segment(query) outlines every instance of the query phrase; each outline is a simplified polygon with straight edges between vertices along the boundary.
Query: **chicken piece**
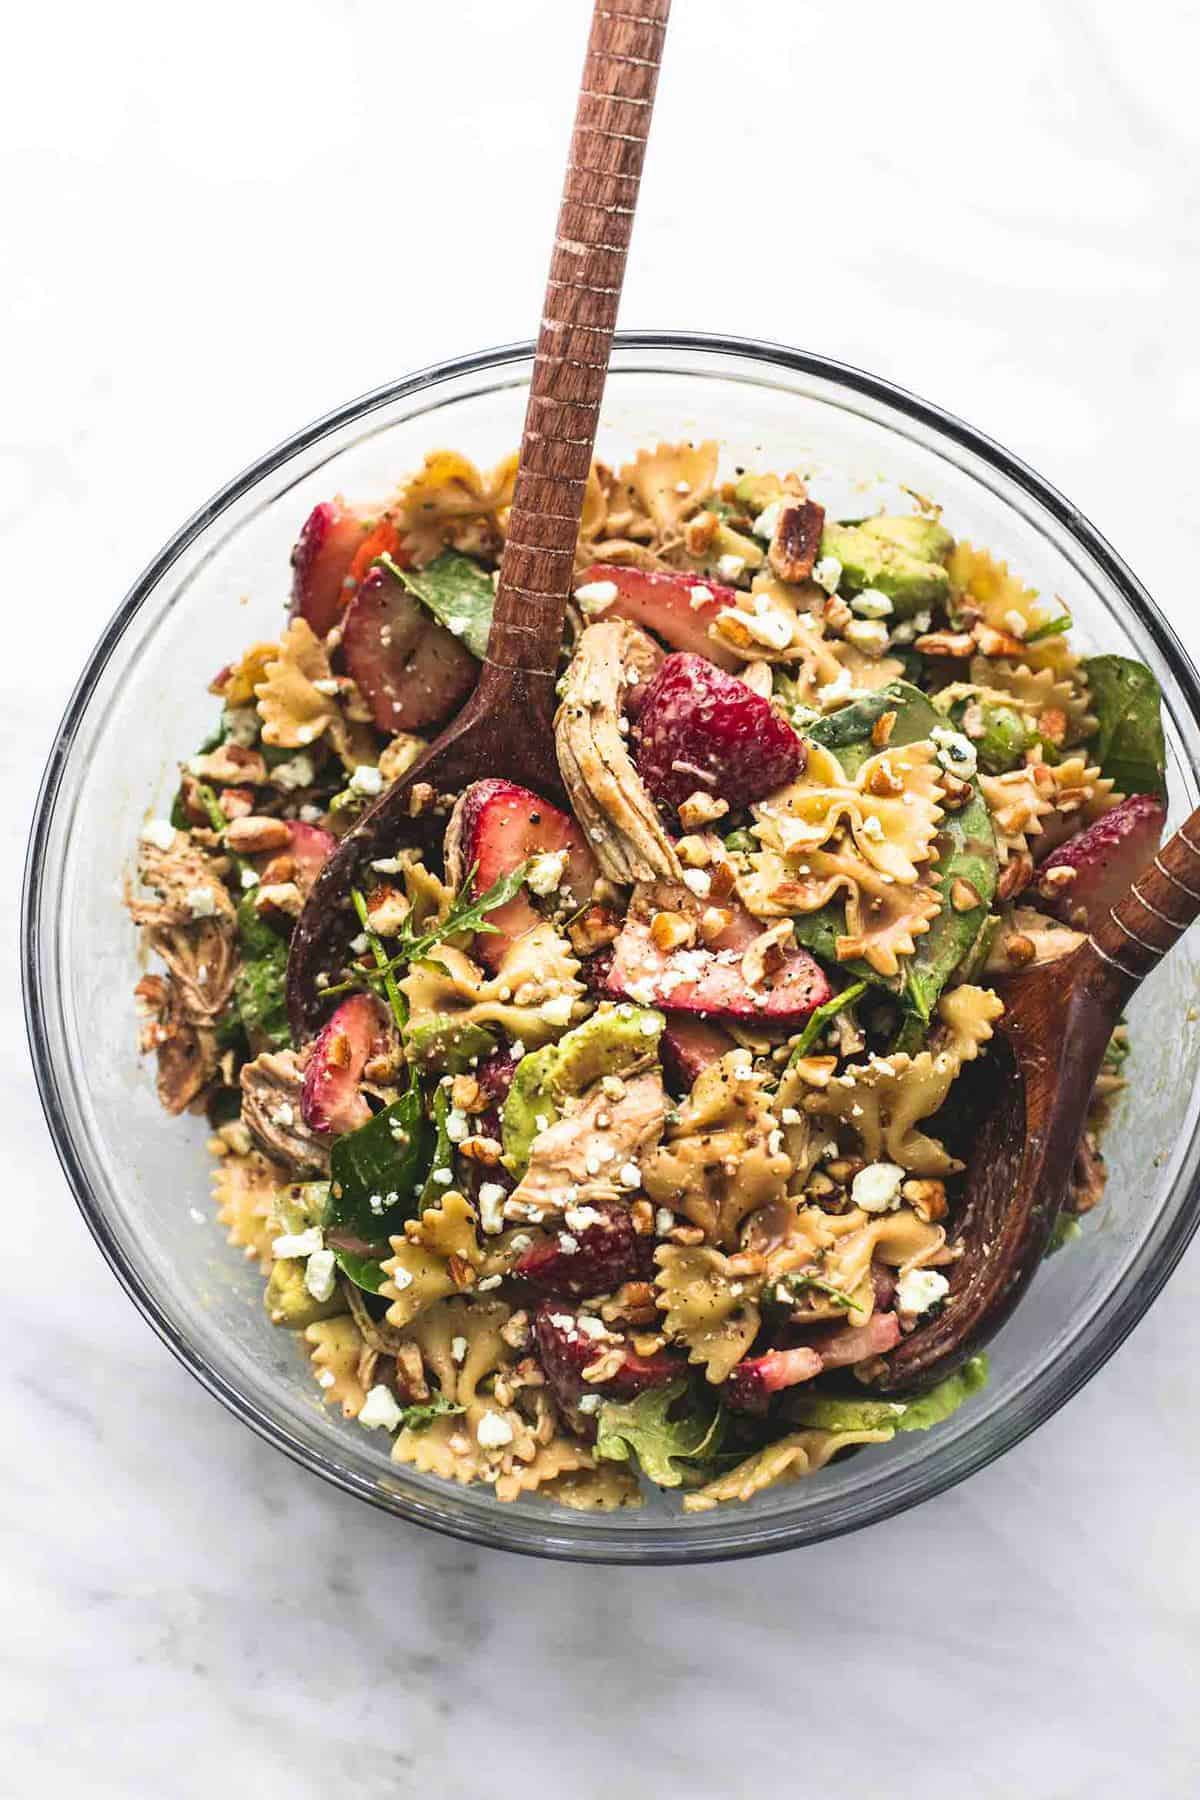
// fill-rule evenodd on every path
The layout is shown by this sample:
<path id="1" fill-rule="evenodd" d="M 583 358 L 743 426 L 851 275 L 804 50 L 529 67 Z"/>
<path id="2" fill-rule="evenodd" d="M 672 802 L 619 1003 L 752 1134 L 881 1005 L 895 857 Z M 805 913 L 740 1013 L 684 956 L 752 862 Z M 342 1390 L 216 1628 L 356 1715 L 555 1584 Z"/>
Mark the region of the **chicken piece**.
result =
<path id="1" fill-rule="evenodd" d="M 595 623 L 581 634 L 564 680 L 563 698 L 554 721 L 559 767 L 575 812 L 605 877 L 622 884 L 659 878 L 680 881 L 683 873 L 674 847 L 637 772 L 621 729 L 624 701 L 629 691 L 648 680 L 662 660 L 662 654 L 646 634 L 623 620 Z"/>
<path id="2" fill-rule="evenodd" d="M 138 982 L 135 992 L 145 1022 L 139 1046 L 144 1054 L 157 1053 L 157 1091 L 160 1104 L 170 1115 L 180 1114 L 203 1094 L 217 1070 L 219 1055 L 215 1032 L 190 1022 L 183 1006 L 180 988 L 171 976 L 150 975 Z"/>
<path id="3" fill-rule="evenodd" d="M 303 1077 L 295 1050 L 264 1052 L 242 1067 L 239 1078 L 242 1091 L 241 1117 L 252 1137 L 268 1155 L 285 1165 L 293 1174 L 322 1177 L 329 1173 L 329 1147 L 304 1124 L 301 1109 Z"/>
<path id="4" fill-rule="evenodd" d="M 144 930 L 146 946 L 160 956 L 170 970 L 184 1017 L 193 1025 L 209 1026 L 225 1008 L 231 993 L 235 969 L 236 912 L 215 860 L 183 832 L 177 830 L 169 849 L 143 839 L 139 847 L 138 878 L 159 897 L 153 901 L 127 895 L 127 905 L 134 922 Z"/>
<path id="5" fill-rule="evenodd" d="M 527 1171 L 506 1205 L 506 1212 L 518 1217 L 521 1203 L 537 1212 L 559 1212 L 626 1197 L 637 1191 L 639 1180 L 633 1176 L 641 1157 L 658 1143 L 664 1127 L 665 1097 L 660 1070 L 655 1069 L 625 1080 L 623 1094 L 615 1099 L 605 1094 L 602 1082 L 593 1084 L 582 1096 L 572 1111 L 539 1133 L 533 1142 Z"/>

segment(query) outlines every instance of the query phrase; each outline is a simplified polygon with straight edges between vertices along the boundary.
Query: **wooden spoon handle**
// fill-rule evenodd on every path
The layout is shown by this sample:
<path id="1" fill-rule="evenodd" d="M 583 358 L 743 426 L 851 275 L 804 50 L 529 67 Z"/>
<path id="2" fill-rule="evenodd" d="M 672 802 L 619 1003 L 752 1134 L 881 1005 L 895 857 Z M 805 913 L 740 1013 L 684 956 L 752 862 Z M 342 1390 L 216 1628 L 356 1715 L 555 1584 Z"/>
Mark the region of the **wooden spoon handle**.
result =
<path id="1" fill-rule="evenodd" d="M 626 263 L 670 0 L 596 0 L 553 251 L 487 657 L 490 668 L 552 677 L 556 669 L 582 511 Z"/>
<path id="2" fill-rule="evenodd" d="M 1200 913 L 1200 809 L 1196 810 L 1168 842 L 1125 894 L 1091 932 L 1090 945 L 1106 965 L 1137 986 Z"/>

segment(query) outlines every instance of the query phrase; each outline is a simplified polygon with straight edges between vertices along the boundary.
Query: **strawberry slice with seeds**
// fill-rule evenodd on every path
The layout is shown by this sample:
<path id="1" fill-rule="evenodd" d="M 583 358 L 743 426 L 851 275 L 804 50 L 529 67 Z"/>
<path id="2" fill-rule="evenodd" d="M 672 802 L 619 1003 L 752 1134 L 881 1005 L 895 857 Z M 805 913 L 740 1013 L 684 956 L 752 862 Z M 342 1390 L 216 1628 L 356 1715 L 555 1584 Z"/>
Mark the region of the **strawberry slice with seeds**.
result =
<path id="1" fill-rule="evenodd" d="M 542 1292 L 580 1297 L 610 1292 L 630 1280 L 653 1277 L 653 1240 L 635 1232 L 628 1208 L 605 1201 L 566 1211 L 563 1227 L 526 1251 L 515 1265 L 514 1273 Z"/>
<path id="2" fill-rule="evenodd" d="M 742 954 L 763 927 L 739 906 L 730 925 L 713 943 L 664 951 L 654 942 L 649 919 L 631 910 L 617 940 L 606 984 L 608 996 L 630 999 L 642 1004 L 705 1017 L 792 1023 L 802 1020 L 832 996 L 832 989 L 819 963 L 806 951 L 794 946 L 782 953 L 782 960 L 752 988 L 742 972 Z"/>
<path id="3" fill-rule="evenodd" d="M 621 565 L 597 563 L 584 570 L 575 592 L 583 591 L 585 607 L 591 617 L 624 618 L 653 633 L 673 649 L 694 653 L 731 670 L 741 665 L 736 657 L 709 634 L 709 628 L 723 608 L 737 606 L 745 597 L 736 590 L 700 577 L 672 571 L 646 571 Z"/>
<path id="4" fill-rule="evenodd" d="M 721 1390 L 728 1405 L 737 1410 L 759 1413 L 765 1412 L 772 1396 L 776 1393 L 813 1378 L 821 1373 L 823 1364 L 820 1354 L 808 1346 L 793 1349 L 773 1350 L 735 1364 Z"/>
<path id="5" fill-rule="evenodd" d="M 1082 832 L 1053 851 L 1040 866 L 1036 887 L 1048 911 L 1083 930 L 1094 928 L 1154 857 L 1160 845 L 1166 817 L 1162 801 L 1154 795 L 1136 795 L 1125 799 Z"/>
<path id="6" fill-rule="evenodd" d="M 590 1438 L 594 1434 L 595 1418 L 579 1411 L 578 1401 L 588 1393 L 614 1399 L 630 1399 L 647 1388 L 665 1385 L 688 1371 L 685 1356 L 665 1349 L 647 1357 L 639 1356 L 623 1336 L 604 1327 L 598 1317 L 584 1309 L 570 1307 L 559 1301 L 542 1301 L 534 1318 L 534 1333 L 538 1356 L 554 1398 L 579 1433 Z M 599 1382 L 584 1382 L 582 1372 L 614 1348 L 622 1352 L 616 1372 Z"/>
<path id="7" fill-rule="evenodd" d="M 647 686 L 639 718 L 638 773 L 659 805 L 676 809 L 695 791 L 726 801 L 733 811 L 765 796 L 800 774 L 806 760 L 806 745 L 782 715 L 741 680 L 715 667 L 702 657 L 677 653 L 667 657 Z"/>
<path id="8" fill-rule="evenodd" d="M 369 705 L 377 728 L 390 733 L 420 731 L 447 718 L 474 688 L 479 665 L 459 641 L 423 609 L 420 603 L 386 567 L 376 565 L 367 573 L 344 616 L 342 649 L 347 669 Z"/>
<path id="9" fill-rule="evenodd" d="M 354 1130 L 373 1116 L 359 1086 L 365 1066 L 388 1029 L 388 1018 L 382 1003 L 369 994 L 354 994 L 341 1003 L 315 1040 L 304 1073 L 301 1095 L 301 1111 L 305 1124 L 314 1131 L 337 1136 Z"/>
<path id="10" fill-rule="evenodd" d="M 324 637 L 341 618 L 348 597 L 347 582 L 357 552 L 367 535 L 368 527 L 357 515 L 335 502 L 321 502 L 311 512 L 290 555 L 293 572 L 291 615 L 303 617 L 318 637 Z"/>
<path id="11" fill-rule="evenodd" d="M 446 834 L 446 865 L 457 886 L 473 867 L 475 892 L 483 893 L 530 858 L 562 855 L 561 871 L 550 893 L 561 891 L 572 911 L 583 905 L 590 897 L 599 870 L 585 837 L 571 816 L 520 785 L 497 777 L 471 783 L 456 803 Z M 496 969 L 513 942 L 537 924 L 540 916 L 524 888 L 509 901 L 489 914 L 488 921 L 497 930 L 477 935 L 475 953 L 489 969 Z M 555 871 L 547 865 L 547 877 Z"/>
<path id="12" fill-rule="evenodd" d="M 660 1040 L 660 1053 L 665 1073 L 674 1091 L 686 1094 L 704 1070 L 735 1047 L 735 1040 L 718 1026 L 698 1016 L 668 1011 L 666 1025 Z"/>

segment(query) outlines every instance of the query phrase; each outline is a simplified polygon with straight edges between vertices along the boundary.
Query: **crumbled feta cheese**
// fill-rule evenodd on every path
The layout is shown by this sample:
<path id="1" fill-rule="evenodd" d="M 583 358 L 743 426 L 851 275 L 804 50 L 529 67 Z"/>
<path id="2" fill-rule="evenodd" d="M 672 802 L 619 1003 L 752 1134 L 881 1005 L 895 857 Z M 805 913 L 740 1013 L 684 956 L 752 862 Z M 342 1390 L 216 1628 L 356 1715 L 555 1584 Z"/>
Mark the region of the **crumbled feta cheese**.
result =
<path id="1" fill-rule="evenodd" d="M 517 1232 L 509 1241 L 509 1249 L 517 1254 L 522 1254 L 532 1246 L 533 1240 L 527 1233 Z"/>
<path id="2" fill-rule="evenodd" d="M 305 1285 L 312 1298 L 319 1303 L 327 1302 L 333 1294 L 336 1282 L 336 1259 L 333 1250 L 321 1248 L 312 1253 L 308 1258 L 305 1271 Z"/>
<path id="3" fill-rule="evenodd" d="M 448 1187 L 453 1179 L 452 1170 L 444 1167 L 432 1169 L 430 1178 L 434 1183 L 440 1186 Z"/>
<path id="4" fill-rule="evenodd" d="M 390 1389 L 382 1384 L 377 1384 L 369 1390 L 357 1416 L 357 1423 L 368 1429 L 382 1428 L 389 1433 L 396 1431 L 403 1421 L 403 1413 Z"/>
<path id="5" fill-rule="evenodd" d="M 283 1101 L 277 1107 L 272 1116 L 274 1122 L 284 1128 L 292 1126 L 295 1120 L 295 1114 L 293 1106 L 288 1101 Z"/>
<path id="6" fill-rule="evenodd" d="M 736 583 L 745 571 L 746 564 L 744 557 L 729 552 L 720 556 L 716 565 L 717 573 L 721 581 L 727 583 Z"/>
<path id="7" fill-rule="evenodd" d="M 197 920 L 214 917 L 217 911 L 215 895 L 211 884 L 189 888 L 186 897 L 186 901 L 193 918 Z"/>
<path id="8" fill-rule="evenodd" d="M 744 608 L 728 607 L 720 616 L 737 621 L 754 641 L 774 650 L 785 650 L 791 644 L 794 633 L 794 618 L 785 612 L 771 608 L 768 595 L 756 596 L 759 601 L 766 601 L 767 605 L 757 605 L 753 611 Z"/>
<path id="9" fill-rule="evenodd" d="M 526 1053 L 525 1046 L 521 1040 L 513 1039 L 510 1045 L 510 1052 L 511 1056 L 514 1061 L 520 1061 Z"/>
<path id="10" fill-rule="evenodd" d="M 783 499 L 775 499 L 768 504 L 754 520 L 752 528 L 755 535 L 768 540 L 772 538 L 777 527 L 779 518 L 783 508 Z"/>
<path id="11" fill-rule="evenodd" d="M 169 821 L 162 819 L 151 819 L 142 828 L 140 835 L 141 841 L 161 850 L 165 851 L 171 848 L 175 840 L 176 831 Z"/>
<path id="12" fill-rule="evenodd" d="M 616 583 L 610 580 L 600 580 L 583 584 L 574 591 L 574 598 L 584 612 L 590 616 L 598 615 L 608 608 L 618 597 L 618 588 Z"/>
<path id="13" fill-rule="evenodd" d="M 507 1420 L 500 1414 L 489 1408 L 483 1414 L 476 1427 L 476 1438 L 481 1447 L 488 1449 L 499 1449 L 511 1443 L 513 1439 L 513 1429 Z"/>
<path id="14" fill-rule="evenodd" d="M 862 618 L 870 620 L 878 620 L 891 616 L 894 610 L 892 601 L 886 594 L 877 589 L 868 588 L 851 598 L 849 603 L 852 610 Z"/>
<path id="15" fill-rule="evenodd" d="M 700 869 L 684 869 L 683 874 L 683 881 L 692 893 L 701 898 L 708 896 L 711 886 L 711 878 L 707 871 Z"/>
<path id="16" fill-rule="evenodd" d="M 965 734 L 948 727 L 936 726 L 930 732 L 931 739 L 937 746 L 937 760 L 941 766 L 962 779 L 968 779 L 976 774 L 978 763 L 976 747 Z"/>
<path id="17" fill-rule="evenodd" d="M 848 668 L 843 668 L 834 679 L 821 685 L 817 691 L 817 700 L 823 710 L 828 710 L 850 699 L 853 689 L 851 673 Z"/>
<path id="18" fill-rule="evenodd" d="M 812 579 L 830 595 L 837 591 L 843 572 L 843 565 L 836 556 L 824 556 L 817 561 L 812 572 Z"/>
<path id="19" fill-rule="evenodd" d="M 388 857 L 372 860 L 370 867 L 377 872 L 387 874 L 394 874 L 401 873 L 406 865 L 397 857 Z"/>
<path id="20" fill-rule="evenodd" d="M 560 1231 L 557 1235 L 558 1246 L 563 1254 L 570 1255 L 577 1254 L 579 1247 L 578 1241 L 572 1233 Z"/>
<path id="21" fill-rule="evenodd" d="M 786 1106 L 781 1109 L 780 1117 L 783 1126 L 793 1126 L 801 1123 L 802 1115 L 796 1107 Z"/>
<path id="22" fill-rule="evenodd" d="M 896 1287 L 896 1308 L 902 1313 L 918 1316 L 945 1298 L 949 1290 L 949 1283 L 945 1276 L 933 1270 L 911 1269 L 901 1276 Z"/>
<path id="23" fill-rule="evenodd" d="M 526 886 L 535 894 L 544 897 L 554 892 L 561 884 L 568 853 L 565 848 L 558 851 L 541 853 L 531 858 L 525 879 Z"/>
<path id="24" fill-rule="evenodd" d="M 699 610 L 713 601 L 714 597 L 711 589 L 703 584 L 695 584 L 689 590 L 689 605 L 692 610 Z"/>
<path id="25" fill-rule="evenodd" d="M 576 1402 L 577 1410 L 586 1415 L 596 1414 L 603 1402 L 601 1394 L 596 1393 L 589 1393 L 581 1396 Z"/>
<path id="26" fill-rule="evenodd" d="M 315 779 L 315 769 L 311 757 L 304 752 L 275 765 L 271 772 L 271 783 L 286 790 L 293 790 L 311 786 Z"/>
<path id="27" fill-rule="evenodd" d="M 318 1227 L 312 1227 L 300 1233 L 292 1234 L 283 1234 L 272 1242 L 272 1252 L 276 1258 L 305 1258 L 323 1249 L 323 1231 Z"/>
<path id="28" fill-rule="evenodd" d="M 451 1338 L 451 1356 L 453 1361 L 459 1365 L 463 1364 L 467 1356 L 469 1345 L 467 1337 L 463 1335 L 457 1335 Z"/>
<path id="29" fill-rule="evenodd" d="M 563 1219 L 572 1232 L 582 1232 L 592 1225 L 603 1225 L 605 1221 L 604 1215 L 594 1208 L 589 1206 L 568 1208 L 565 1212 Z"/>
<path id="30" fill-rule="evenodd" d="M 885 834 L 879 816 L 872 814 L 863 819 L 860 830 L 862 836 L 878 841 L 883 841 Z"/>
<path id="31" fill-rule="evenodd" d="M 366 797 L 376 797 L 382 792 L 383 778 L 379 769 L 371 765 L 361 764 L 356 766 L 350 777 L 348 785 L 351 791 Z"/>
<path id="32" fill-rule="evenodd" d="M 641 1035 L 648 1037 L 657 1037 L 661 1029 L 661 1020 L 656 1014 L 642 1018 L 639 1029 Z"/>
<path id="33" fill-rule="evenodd" d="M 843 634 L 845 640 L 865 655 L 872 657 L 881 657 L 888 647 L 890 641 L 887 626 L 878 618 L 854 618 L 846 624 Z"/>
<path id="34" fill-rule="evenodd" d="M 462 1143 L 470 1134 L 471 1128 L 467 1115 L 461 1108 L 451 1107 L 447 1113 L 446 1122 L 446 1134 L 450 1142 L 456 1144 Z"/>
<path id="35" fill-rule="evenodd" d="M 414 1278 L 411 1272 L 398 1264 L 389 1276 L 390 1283 L 398 1292 L 406 1289 L 412 1285 Z"/>
<path id="36" fill-rule="evenodd" d="M 313 680 L 312 685 L 316 691 L 327 697 L 336 697 L 339 692 L 339 681 L 333 677 L 328 678 L 318 678 Z"/>
<path id="37" fill-rule="evenodd" d="M 886 1162 L 877 1162 L 868 1165 L 854 1177 L 851 1190 L 853 1203 L 869 1213 L 881 1213 L 894 1210 L 899 1206 L 901 1184 L 904 1178 L 904 1170 L 897 1165 Z"/>
<path id="38" fill-rule="evenodd" d="M 1003 624 L 1007 632 L 1012 636 L 1020 640 L 1025 638 L 1028 626 L 1024 615 L 1015 609 L 1008 609 L 1003 616 Z"/>
<path id="39" fill-rule="evenodd" d="M 632 1189 L 640 1186 L 641 1180 L 640 1167 L 635 1163 L 629 1160 L 617 1171 L 617 1178 L 623 1187 Z"/>
<path id="40" fill-rule="evenodd" d="M 675 1221 L 675 1215 L 669 1208 L 662 1206 L 655 1211 L 655 1231 L 660 1236 L 665 1236 L 673 1229 Z"/>
<path id="41" fill-rule="evenodd" d="M 350 942 L 349 947 L 351 951 L 360 955 L 368 949 L 369 945 L 369 940 L 365 933 L 359 932 Z"/>
<path id="42" fill-rule="evenodd" d="M 493 1235 L 501 1232 L 503 1221 L 503 1208 L 506 1197 L 506 1190 L 501 1184 L 493 1182 L 482 1182 L 478 1191 L 478 1201 L 482 1228 L 485 1234 Z"/>
<path id="43" fill-rule="evenodd" d="M 605 1338 L 610 1335 L 607 1326 L 598 1318 L 590 1314 L 580 1313 L 576 1321 L 577 1329 L 585 1335 L 595 1341 Z"/>
<path id="44" fill-rule="evenodd" d="M 320 807 L 310 803 L 305 803 L 299 809 L 299 817 L 302 823 L 318 824 L 323 815 Z"/>
<path id="45" fill-rule="evenodd" d="M 561 994 L 543 1002 L 541 1009 L 542 1016 L 545 1021 L 556 1026 L 569 1024 L 575 1002 L 570 994 Z"/>
<path id="46" fill-rule="evenodd" d="M 223 713 L 222 722 L 227 741 L 241 747 L 249 747 L 255 744 L 259 735 L 260 719 L 255 706 L 227 708 Z"/>

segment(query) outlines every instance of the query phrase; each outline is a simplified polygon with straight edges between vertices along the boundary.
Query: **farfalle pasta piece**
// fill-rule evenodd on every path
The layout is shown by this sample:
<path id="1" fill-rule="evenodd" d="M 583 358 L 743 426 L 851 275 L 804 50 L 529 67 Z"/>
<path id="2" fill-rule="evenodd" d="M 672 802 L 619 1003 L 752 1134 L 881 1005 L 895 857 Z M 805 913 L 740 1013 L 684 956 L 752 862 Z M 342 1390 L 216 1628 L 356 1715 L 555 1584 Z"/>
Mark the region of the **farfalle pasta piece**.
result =
<path id="1" fill-rule="evenodd" d="M 814 1474 L 824 1467 L 839 1451 L 854 1445 L 887 1442 L 893 1435 L 892 1430 L 833 1431 L 813 1429 L 791 1433 L 765 1448 L 695 1492 L 685 1496 L 682 1508 L 687 1512 L 707 1511 L 724 1501 L 748 1501 L 768 1488 Z"/>
<path id="2" fill-rule="evenodd" d="M 663 1313 L 663 1329 L 668 1338 L 686 1343 L 691 1363 L 703 1365 L 709 1382 L 720 1383 L 751 1348 L 762 1317 L 756 1301 L 762 1286 L 762 1277 L 737 1276 L 730 1270 L 728 1257 L 708 1246 L 683 1247 L 667 1244 L 656 1251 L 658 1304 Z"/>
<path id="3" fill-rule="evenodd" d="M 947 565 L 952 592 L 972 605 L 992 630 L 1021 639 L 1054 619 L 1057 609 L 1044 603 L 1037 592 L 1011 573 L 1005 562 L 961 539 L 952 552 Z M 1023 647 L 1022 656 L 1033 670 L 1048 669 L 1060 673 L 1075 669 L 1078 661 L 1063 635 L 1052 635 Z"/>
<path id="4" fill-rule="evenodd" d="M 914 1057 L 900 1053 L 852 1066 L 822 1089 L 805 1096 L 805 1110 L 845 1126 L 857 1136 L 868 1163 L 886 1159 L 919 1176 L 941 1176 L 961 1166 L 938 1141 L 916 1130 L 917 1123 L 940 1109 L 964 1061 L 972 1060 L 992 1034 L 992 1022 L 1002 1014 L 1002 1002 L 988 990 L 958 988 L 939 1001 L 939 1018 L 945 1023 L 949 1016 L 953 1047 L 924 1051 Z M 974 1020 L 974 1030 L 967 1030 L 968 1017 Z M 983 996 L 972 1001 L 963 993 Z"/>
<path id="5" fill-rule="evenodd" d="M 408 1003 L 410 1034 L 426 1023 L 450 1021 L 460 1031 L 472 1026 L 495 1026 L 530 1048 L 540 1047 L 560 1035 L 572 1019 L 562 1017 L 564 997 L 575 1004 L 585 991 L 577 978 L 580 965 L 565 940 L 544 920 L 515 942 L 495 976 L 490 977 L 462 951 L 446 943 L 435 946 L 398 984 Z"/>
<path id="6" fill-rule="evenodd" d="M 865 863 L 899 883 L 914 884 L 919 877 L 918 865 L 931 859 L 938 822 L 942 817 L 940 775 L 932 743 L 920 742 L 888 748 L 867 759 L 853 779 L 847 777 L 833 751 L 814 743 L 809 744 L 807 764 L 801 776 L 752 808 L 756 822 L 753 831 L 765 847 L 778 851 L 794 863 L 802 862 L 809 852 L 826 845 L 840 827 L 848 831 Z"/>
<path id="7" fill-rule="evenodd" d="M 274 1260 L 271 1245 L 277 1233 L 273 1218 L 276 1192 L 288 1179 L 287 1172 L 258 1150 L 245 1155 L 229 1154 L 219 1158 L 212 1172 L 212 1189 L 218 1220 L 226 1229 L 227 1241 L 255 1260 L 264 1273 L 269 1273 Z"/>
<path id="8" fill-rule="evenodd" d="M 644 1503 L 636 1477 L 629 1467 L 607 1460 L 602 1463 L 560 1474 L 540 1487 L 542 1497 L 556 1504 L 578 1511 L 614 1511 L 629 1507 L 641 1507 Z"/>
<path id="9" fill-rule="evenodd" d="M 827 1214 L 819 1206 L 796 1204 L 791 1228 L 781 1243 L 765 1252 L 765 1284 L 777 1283 L 784 1277 L 813 1276 L 812 1286 L 791 1282 L 797 1310 L 808 1324 L 837 1319 L 853 1327 L 865 1325 L 875 1311 L 876 1298 L 871 1266 L 875 1259 L 906 1272 L 911 1268 L 932 1266 L 950 1260 L 943 1227 L 921 1220 L 908 1205 L 886 1214 L 872 1215 L 857 1207 L 840 1214 Z M 756 1243 L 752 1233 L 747 1245 Z"/>
<path id="10" fill-rule="evenodd" d="M 483 1257 L 477 1240 L 477 1214 L 462 1193 L 450 1188 L 439 1206 L 426 1208 L 419 1220 L 409 1222 L 412 1234 L 391 1238 L 392 1257 L 381 1264 L 387 1279 L 379 1289 L 381 1297 L 391 1302 L 386 1316 L 387 1324 L 401 1331 L 436 1303 L 459 1291 L 479 1267 Z"/>
<path id="11" fill-rule="evenodd" d="M 653 523 L 661 538 L 676 532 L 683 520 L 699 509 L 714 491 L 718 462 L 718 445 L 713 439 L 698 445 L 660 445 L 652 451 L 640 450 L 633 461 L 619 470 L 619 480 L 632 494 Z"/>
<path id="12" fill-rule="evenodd" d="M 405 1426 L 396 1438 L 392 1459 L 464 1484 L 483 1479 L 494 1480 L 535 1464 L 542 1449 L 533 1428 L 515 1407 L 502 1405 L 482 1388 L 489 1378 L 511 1367 L 515 1354 L 502 1335 L 511 1313 L 505 1303 L 457 1298 L 441 1301 L 414 1323 L 410 1335 L 437 1382 L 442 1399 L 461 1410 L 436 1419 L 420 1430 Z"/>
<path id="13" fill-rule="evenodd" d="M 421 469 L 403 484 L 389 514 L 403 538 L 406 553 L 420 566 L 434 559 L 448 545 L 478 553 L 497 550 L 504 536 L 515 483 L 516 454 L 507 455 L 487 476 L 458 451 L 438 450 L 427 455 Z"/>
<path id="14" fill-rule="evenodd" d="M 931 867 L 915 885 L 899 884 L 867 863 L 854 845 L 840 850 L 819 849 L 787 862 L 776 850 L 750 854 L 749 869 L 738 876 L 737 892 L 744 906 L 753 916 L 765 919 L 807 914 L 818 910 L 840 896 L 845 900 L 845 931 L 835 941 L 835 954 L 840 961 L 863 959 L 882 976 L 895 977 L 899 971 L 901 957 L 914 954 L 916 938 L 926 932 L 942 907 Z"/>
<path id="15" fill-rule="evenodd" d="M 505 1503 L 518 1499 L 522 1494 L 540 1490 L 573 1474 L 583 1474 L 594 1469 L 594 1457 L 586 1445 L 576 1439 L 558 1435 L 546 1444 L 538 1446 L 530 1461 L 509 1457 L 511 1466 L 494 1478 L 496 1498 Z"/>
<path id="16" fill-rule="evenodd" d="M 979 775 L 980 790 L 991 814 L 1001 860 L 1032 849 L 1042 856 L 1119 802 L 1113 782 L 1078 754 L 1051 765 L 1035 753 L 1023 766 L 999 776 Z"/>
<path id="17" fill-rule="evenodd" d="M 736 1244 L 738 1228 L 747 1215 L 783 1199 L 792 1168 L 763 1087 L 763 1078 L 754 1072 L 749 1051 L 734 1049 L 701 1073 L 667 1135 L 667 1141 L 642 1160 L 642 1185 L 654 1204 L 668 1205 L 704 1230 L 707 1241 L 728 1246 Z"/>
<path id="18" fill-rule="evenodd" d="M 332 682 L 328 655 L 305 618 L 296 618 L 290 623 L 255 689 L 264 743 L 273 747 L 297 749 L 308 747 L 329 730 L 339 716 L 335 697 L 314 684 Z"/>
<path id="19" fill-rule="evenodd" d="M 1042 728 L 1045 736 L 1068 745 L 1085 742 L 1097 729 L 1097 721 L 1089 710 L 1090 698 L 1081 672 L 1073 666 L 1064 671 L 1048 666 L 1032 669 L 1025 662 L 976 656 L 969 665 L 970 680 L 978 696 L 1014 706 Z M 940 694 L 933 702 L 940 706 L 943 702 Z M 1058 739 L 1060 725 L 1064 735 Z"/>
<path id="20" fill-rule="evenodd" d="M 346 1418 L 356 1418 L 365 1401 L 367 1390 L 360 1373 L 366 1345 L 352 1316 L 344 1314 L 329 1319 L 318 1321 L 306 1327 L 303 1334 L 309 1348 L 309 1356 L 326 1405 L 340 1404 Z"/>

